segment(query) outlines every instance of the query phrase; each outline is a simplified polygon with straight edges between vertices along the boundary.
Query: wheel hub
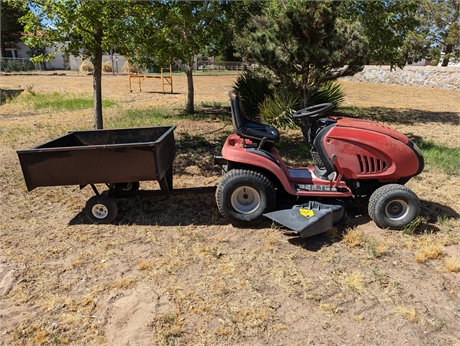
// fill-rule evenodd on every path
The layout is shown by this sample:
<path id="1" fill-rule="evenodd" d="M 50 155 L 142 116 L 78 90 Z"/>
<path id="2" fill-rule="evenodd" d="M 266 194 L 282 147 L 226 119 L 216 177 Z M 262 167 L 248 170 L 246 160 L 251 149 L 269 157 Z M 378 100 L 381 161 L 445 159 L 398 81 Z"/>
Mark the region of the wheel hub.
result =
<path id="1" fill-rule="evenodd" d="M 131 191 L 133 189 L 133 185 L 130 181 L 129 183 L 126 183 L 124 187 L 121 189 L 124 191 Z"/>
<path id="2" fill-rule="evenodd" d="M 239 213 L 244 214 L 249 214 L 255 211 L 259 206 L 261 202 L 260 196 L 257 190 L 251 187 L 244 186 L 246 187 L 240 187 L 235 190 L 232 194 L 231 199 L 231 204 L 234 209 Z"/>
<path id="3" fill-rule="evenodd" d="M 99 219 L 103 219 L 107 216 L 109 212 L 107 207 L 105 205 L 101 204 L 95 204 L 92 209 L 92 213 L 94 216 L 95 217 Z"/>
<path id="4" fill-rule="evenodd" d="M 388 203 L 385 209 L 385 213 L 387 217 L 393 220 L 401 220 L 405 218 L 408 214 L 409 212 L 409 207 L 407 202 L 403 200 L 399 199 L 398 200 L 394 200 Z"/>

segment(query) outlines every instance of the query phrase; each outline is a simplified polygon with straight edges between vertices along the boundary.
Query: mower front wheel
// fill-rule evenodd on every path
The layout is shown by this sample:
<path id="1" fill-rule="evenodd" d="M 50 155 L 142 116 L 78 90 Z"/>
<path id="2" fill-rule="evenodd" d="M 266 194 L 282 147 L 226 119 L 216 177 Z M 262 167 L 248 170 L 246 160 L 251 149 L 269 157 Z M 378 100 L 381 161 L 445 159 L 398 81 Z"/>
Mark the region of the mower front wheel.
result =
<path id="1" fill-rule="evenodd" d="M 420 201 L 414 192 L 405 186 L 397 184 L 389 184 L 381 187 L 374 191 L 369 200 L 368 209 L 368 213 L 377 226 L 383 229 L 387 228 L 397 230 L 403 229 L 419 215 L 421 207 Z"/>
<path id="2" fill-rule="evenodd" d="M 230 171 L 224 175 L 217 188 L 216 195 L 216 199 L 217 205 L 221 214 L 232 221 L 235 225 L 244 226 L 252 225 L 262 220 L 264 212 L 270 211 L 274 208 L 276 200 L 276 192 L 271 180 L 261 173 L 256 171 L 240 169 Z"/>

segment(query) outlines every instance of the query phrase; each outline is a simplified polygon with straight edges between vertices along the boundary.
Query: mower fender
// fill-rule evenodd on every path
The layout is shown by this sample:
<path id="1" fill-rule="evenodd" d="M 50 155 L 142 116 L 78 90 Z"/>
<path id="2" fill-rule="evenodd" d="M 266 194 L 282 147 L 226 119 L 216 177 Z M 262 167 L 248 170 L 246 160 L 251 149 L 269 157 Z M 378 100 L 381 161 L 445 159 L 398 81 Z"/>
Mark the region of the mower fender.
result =
<path id="1" fill-rule="evenodd" d="M 287 169 L 284 165 L 276 149 L 272 148 L 270 152 L 262 149 L 250 148 L 245 148 L 240 146 L 241 140 L 237 135 L 231 135 L 226 141 L 222 149 L 222 158 L 220 162 L 224 159 L 228 162 L 229 170 L 232 166 L 237 167 L 242 165 L 255 168 L 264 171 L 269 172 L 271 176 L 275 176 L 287 192 L 291 194 L 295 194 L 295 191 L 287 179 Z"/>

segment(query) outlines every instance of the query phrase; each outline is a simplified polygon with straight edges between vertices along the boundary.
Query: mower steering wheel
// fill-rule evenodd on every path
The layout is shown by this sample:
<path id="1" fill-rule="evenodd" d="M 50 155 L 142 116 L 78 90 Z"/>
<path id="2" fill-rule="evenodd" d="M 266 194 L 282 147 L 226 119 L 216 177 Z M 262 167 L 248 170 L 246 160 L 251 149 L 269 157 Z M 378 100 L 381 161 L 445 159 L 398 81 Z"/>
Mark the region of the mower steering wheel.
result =
<path id="1" fill-rule="evenodd" d="M 334 104 L 330 103 L 322 103 L 324 104 L 320 104 L 308 107 L 300 110 L 296 112 L 291 116 L 294 118 L 311 118 L 315 116 L 321 115 L 334 107 Z"/>

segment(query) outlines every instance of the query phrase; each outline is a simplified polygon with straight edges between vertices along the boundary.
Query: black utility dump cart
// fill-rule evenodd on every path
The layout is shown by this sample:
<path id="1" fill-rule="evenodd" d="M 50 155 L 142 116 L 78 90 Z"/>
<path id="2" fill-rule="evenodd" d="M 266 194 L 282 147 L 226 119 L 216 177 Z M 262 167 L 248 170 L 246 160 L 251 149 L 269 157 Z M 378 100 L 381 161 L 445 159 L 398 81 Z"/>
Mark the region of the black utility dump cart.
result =
<path id="1" fill-rule="evenodd" d="M 181 189 L 173 189 L 173 175 L 172 166 L 175 156 L 174 126 L 84 131 L 76 131 L 30 149 L 17 151 L 28 191 L 37 187 L 67 185 L 78 185 L 82 188 L 89 184 L 96 194 L 86 202 L 85 213 L 92 223 L 110 223 L 116 218 L 118 210 L 115 198 L 123 198 L 135 196 L 164 196 L 192 194 L 214 193 L 216 187 L 208 187 Z M 139 181 L 157 180 L 161 190 L 139 190 Z M 109 189 L 107 195 L 101 195 L 94 184 L 106 184 Z"/>

